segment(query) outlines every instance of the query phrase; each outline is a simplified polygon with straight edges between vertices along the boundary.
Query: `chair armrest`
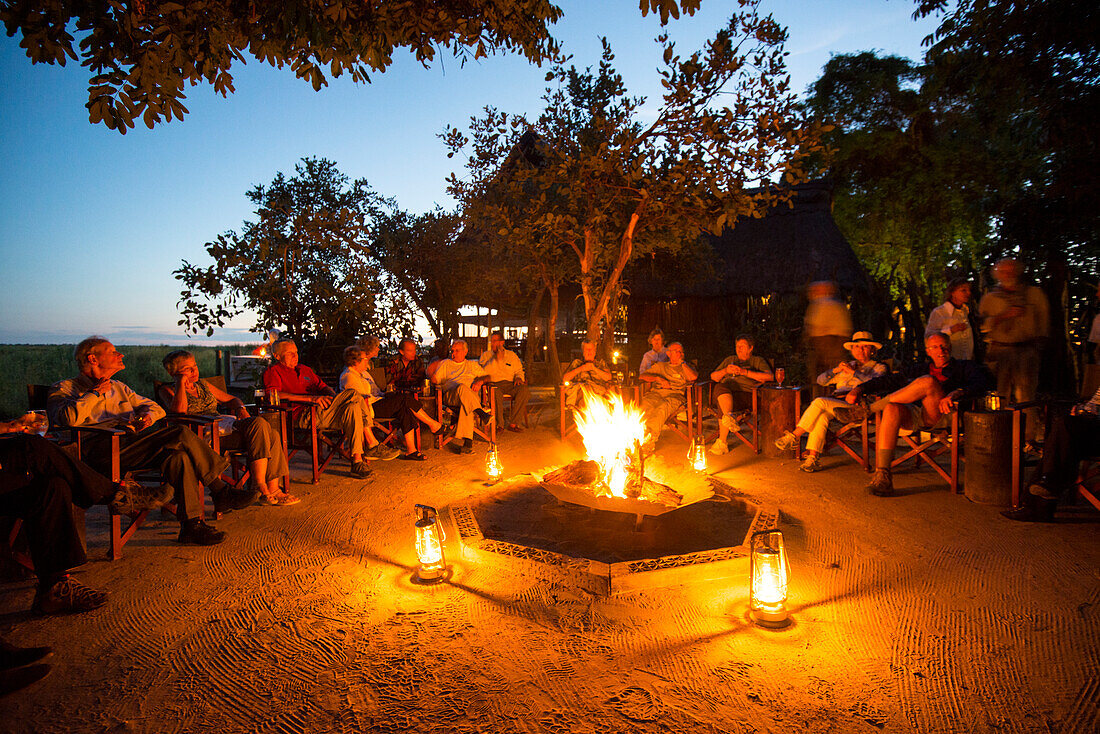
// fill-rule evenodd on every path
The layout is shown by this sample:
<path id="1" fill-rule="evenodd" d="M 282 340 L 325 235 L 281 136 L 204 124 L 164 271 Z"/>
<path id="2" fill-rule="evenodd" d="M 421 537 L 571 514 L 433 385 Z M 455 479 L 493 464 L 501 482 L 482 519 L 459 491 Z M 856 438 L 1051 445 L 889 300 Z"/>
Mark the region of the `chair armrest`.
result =
<path id="1" fill-rule="evenodd" d="M 167 413 L 165 419 L 167 422 L 189 424 L 201 426 L 210 425 L 219 421 L 219 417 L 215 416 L 178 413 Z"/>

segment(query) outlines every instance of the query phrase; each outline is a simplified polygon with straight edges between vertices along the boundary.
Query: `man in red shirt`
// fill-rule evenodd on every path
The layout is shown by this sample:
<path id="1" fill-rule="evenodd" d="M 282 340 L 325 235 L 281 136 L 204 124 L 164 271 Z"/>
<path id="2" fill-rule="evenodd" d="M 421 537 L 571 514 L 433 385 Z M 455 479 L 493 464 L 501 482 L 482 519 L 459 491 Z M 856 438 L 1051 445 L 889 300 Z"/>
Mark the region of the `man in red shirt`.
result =
<path id="1" fill-rule="evenodd" d="M 319 405 L 319 430 L 331 428 L 342 430 L 351 447 L 353 476 L 363 478 L 370 475 L 371 471 L 364 460 L 364 413 L 367 409 L 361 395 L 353 390 L 344 390 L 338 396 L 310 367 L 299 364 L 298 348 L 293 340 L 280 340 L 273 345 L 272 352 L 275 362 L 264 372 L 263 380 L 266 390 L 277 390 L 281 396 L 313 402 Z M 299 428 L 308 428 L 308 417 L 303 405 L 292 412 L 294 423 Z"/>

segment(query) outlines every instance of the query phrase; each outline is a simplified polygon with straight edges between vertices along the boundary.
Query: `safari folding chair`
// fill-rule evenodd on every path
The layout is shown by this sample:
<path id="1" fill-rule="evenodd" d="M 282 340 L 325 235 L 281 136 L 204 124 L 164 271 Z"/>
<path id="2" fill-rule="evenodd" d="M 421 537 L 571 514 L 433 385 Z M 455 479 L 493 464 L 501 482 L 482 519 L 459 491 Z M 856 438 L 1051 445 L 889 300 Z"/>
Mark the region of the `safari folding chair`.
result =
<path id="1" fill-rule="evenodd" d="M 378 430 L 375 435 L 381 444 L 390 445 L 400 450 L 404 450 L 404 439 L 400 424 L 395 418 L 380 418 L 375 416 L 373 420 L 374 428 Z M 379 388 L 385 391 L 388 385 L 388 377 L 382 367 L 372 367 L 371 374 Z M 414 441 L 415 447 L 419 452 L 421 445 L 421 436 L 420 425 L 418 420 L 414 433 Z"/>
<path id="2" fill-rule="evenodd" d="M 342 429 L 319 429 L 320 417 L 320 408 L 314 401 L 289 397 L 281 397 L 281 404 L 291 408 L 298 406 L 306 412 L 308 425 L 303 429 L 297 429 L 294 425 L 293 415 L 289 415 L 284 418 L 281 429 L 281 437 L 287 453 L 288 463 L 295 454 L 301 451 L 307 451 L 310 455 L 312 474 L 311 483 L 315 484 L 332 459 L 339 455 L 350 461 L 351 457 L 349 453 L 343 446 L 345 440 Z M 303 434 L 302 441 L 296 434 L 299 430 Z"/>
<path id="3" fill-rule="evenodd" d="M 910 448 L 901 456 L 894 459 L 891 463 L 891 469 L 902 466 L 909 461 L 919 459 L 929 466 L 937 475 L 947 483 L 953 493 L 957 494 L 962 491 L 959 481 L 959 462 L 962 437 L 960 430 L 960 410 L 954 410 L 949 417 L 949 426 L 944 429 L 938 428 L 930 431 L 928 440 L 923 441 L 919 440 L 922 432 L 916 432 L 898 435 Z M 948 467 L 946 470 L 934 459 L 946 453 L 949 457 Z M 876 417 L 876 435 L 881 421 L 881 412 Z"/>
<path id="4" fill-rule="evenodd" d="M 696 435 L 703 437 L 705 443 L 709 443 L 719 435 L 719 423 L 721 416 L 712 398 L 714 384 L 712 380 L 699 380 L 691 386 L 693 393 L 692 399 L 695 405 L 696 425 Z M 753 387 L 752 392 L 752 406 L 749 420 L 741 423 L 741 429 L 729 432 L 757 454 L 761 453 L 761 441 L 762 431 L 759 424 L 759 387 Z M 708 425 L 713 419 L 713 426 Z"/>
<path id="5" fill-rule="evenodd" d="M 486 383 L 481 386 L 479 395 L 482 408 L 490 413 L 490 418 L 482 425 L 478 426 L 478 420 L 474 417 L 474 435 L 490 443 L 496 443 L 496 409 L 497 389 Z M 435 399 L 437 420 L 442 421 L 446 410 L 453 415 L 457 415 L 460 406 L 450 406 L 443 404 L 444 391 L 434 386 Z M 452 424 L 437 437 L 437 448 L 442 448 L 453 440 L 457 440 L 455 426 Z"/>

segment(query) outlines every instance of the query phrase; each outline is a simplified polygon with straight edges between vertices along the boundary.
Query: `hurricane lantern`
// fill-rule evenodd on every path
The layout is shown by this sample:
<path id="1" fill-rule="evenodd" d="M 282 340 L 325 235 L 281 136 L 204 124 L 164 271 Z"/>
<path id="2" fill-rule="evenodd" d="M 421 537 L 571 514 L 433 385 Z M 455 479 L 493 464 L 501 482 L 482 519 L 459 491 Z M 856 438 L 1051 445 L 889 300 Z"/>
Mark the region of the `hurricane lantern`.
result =
<path id="1" fill-rule="evenodd" d="M 705 474 L 707 471 L 707 460 L 705 443 L 703 437 L 697 435 L 689 448 L 688 459 L 690 466 L 697 472 Z"/>
<path id="2" fill-rule="evenodd" d="M 491 441 L 486 456 L 485 467 L 490 483 L 497 483 L 502 477 L 503 473 L 503 469 L 496 443 Z"/>
<path id="3" fill-rule="evenodd" d="M 435 508 L 417 503 L 414 509 L 416 516 L 415 528 L 416 538 L 416 546 L 419 562 L 419 567 L 416 574 L 418 580 L 424 582 L 437 582 L 443 579 L 447 568 L 443 548 L 444 534 L 438 519 L 438 514 Z"/>
<path id="4" fill-rule="evenodd" d="M 753 621 L 760 626 L 775 628 L 784 627 L 789 624 L 789 614 L 786 606 L 787 600 L 788 569 L 782 534 L 779 530 L 767 530 L 753 533 L 750 539 L 750 611 Z"/>

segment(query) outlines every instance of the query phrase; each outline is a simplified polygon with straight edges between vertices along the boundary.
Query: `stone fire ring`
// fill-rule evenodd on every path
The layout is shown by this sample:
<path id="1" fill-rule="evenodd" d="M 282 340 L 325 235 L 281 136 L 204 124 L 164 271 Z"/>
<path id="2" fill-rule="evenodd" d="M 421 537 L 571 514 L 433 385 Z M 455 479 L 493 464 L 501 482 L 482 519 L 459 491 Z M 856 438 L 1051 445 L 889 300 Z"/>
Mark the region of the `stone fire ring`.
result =
<path id="1" fill-rule="evenodd" d="M 451 526 L 449 536 L 458 538 L 463 558 L 470 562 L 504 566 L 551 581 L 584 589 L 595 594 L 608 596 L 679 585 L 711 582 L 747 576 L 750 537 L 756 532 L 778 528 L 778 511 L 776 506 L 763 504 L 714 478 L 707 478 L 715 489 L 715 495 L 729 502 L 741 503 L 751 519 L 742 540 L 736 545 L 683 554 L 610 563 L 560 553 L 527 545 L 486 537 L 475 516 L 474 507 L 468 504 L 454 505 L 444 508 L 444 516 Z M 637 514 L 636 501 L 611 498 L 593 498 L 589 495 L 582 504 L 597 509 Z M 664 512 L 682 508 L 662 506 Z"/>

